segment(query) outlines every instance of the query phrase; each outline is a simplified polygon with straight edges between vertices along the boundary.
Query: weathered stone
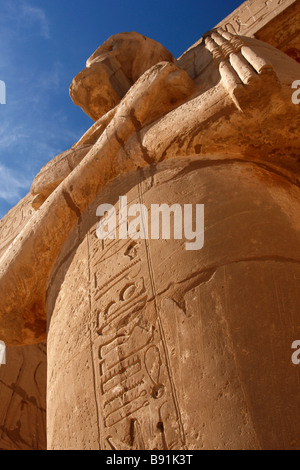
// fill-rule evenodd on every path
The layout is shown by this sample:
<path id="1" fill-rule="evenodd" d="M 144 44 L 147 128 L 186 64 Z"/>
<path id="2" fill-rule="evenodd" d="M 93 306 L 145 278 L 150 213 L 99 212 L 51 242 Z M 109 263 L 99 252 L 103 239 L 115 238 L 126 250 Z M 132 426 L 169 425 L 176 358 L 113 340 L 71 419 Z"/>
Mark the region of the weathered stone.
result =
<path id="1" fill-rule="evenodd" d="M 200 157 L 180 159 L 127 175 L 115 182 L 99 195 L 68 238 L 57 261 L 48 295 L 49 332 L 48 339 L 48 444 L 50 449 L 172 449 L 230 449 L 289 448 L 298 435 L 300 420 L 297 412 L 300 402 L 298 391 L 299 373 L 290 362 L 291 338 L 299 337 L 300 329 L 297 319 L 299 305 L 300 257 L 300 188 L 256 163 L 212 154 L 206 160 Z M 204 203 L 206 210 L 206 240 L 201 251 L 185 251 L 182 240 L 112 240 L 101 243 L 96 236 L 96 207 L 102 203 L 116 203 L 120 194 L 126 194 L 131 203 L 158 204 Z M 95 383 L 96 396 L 86 385 Z"/>
<path id="2" fill-rule="evenodd" d="M 298 4 L 297 0 L 247 0 L 240 5 L 237 9 L 219 23 L 217 27 L 221 27 L 227 31 L 234 34 L 250 36 L 256 35 L 260 31 L 267 25 L 273 25 L 274 19 L 279 18 L 282 20 L 282 15 L 289 16 L 291 27 L 293 21 L 291 7 L 293 8 Z M 273 28 L 271 37 L 271 35 L 266 38 L 267 42 L 271 42 L 274 37 L 275 30 Z M 279 45 L 277 42 L 276 47 Z"/>
<path id="3" fill-rule="evenodd" d="M 0 366 L 0 450 L 46 450 L 46 344 L 41 343 L 29 346 L 17 347 L 8 347 L 6 354 L 6 365 Z M 13 240 L 17 238 L 31 218 L 34 213 L 33 206 L 33 198 L 30 193 L 0 221 L 0 258 Z"/>
<path id="4" fill-rule="evenodd" d="M 68 234 L 80 215 L 94 199 L 99 190 L 115 177 L 133 168 L 151 163 L 146 158 L 138 156 L 135 160 L 120 161 L 118 154 L 127 139 L 145 125 L 180 104 L 188 97 L 195 93 L 196 87 L 186 72 L 169 63 L 161 63 L 152 68 L 134 84 L 122 102 L 111 122 L 87 156 L 60 185 L 34 215 L 22 234 L 6 252 L 2 259 L 2 271 L 0 275 L 0 294 L 3 295 L 1 305 L 0 318 L 7 317 L 0 325 L 0 335 L 6 338 L 7 343 L 14 345 L 35 343 L 45 339 L 45 330 L 46 310 L 45 303 L 48 280 L 55 261 Z M 24 304 L 24 314 L 20 317 L 20 304 Z"/>
<path id="5" fill-rule="evenodd" d="M 41 205 L 42 205 L 49 196 L 81 161 L 91 149 L 91 145 L 85 145 L 85 146 L 68 150 L 57 156 L 41 169 L 41 171 L 34 180 L 30 192 L 35 198 L 32 204 L 36 211 Z"/>
<path id="6" fill-rule="evenodd" d="M 0 365 L 0 450 L 46 450 L 46 371 L 47 367 L 46 360 L 46 344 L 40 344 L 38 345 L 28 346 L 13 348 L 7 348 L 6 359 L 7 365 Z"/>
<path id="7" fill-rule="evenodd" d="M 0 222 L 0 231 L 4 234 L 0 252 L 0 337 L 19 354 L 28 346 L 37 355 L 37 343 L 45 340 L 48 321 L 47 439 L 49 449 L 300 449 L 299 385 L 300 369 L 291 363 L 291 343 L 299 337 L 300 225 L 299 110 L 292 102 L 292 83 L 300 78 L 300 67 L 276 37 L 268 38 L 273 24 L 288 25 L 290 11 L 298 6 L 293 1 L 265 2 L 255 0 L 241 6 L 239 19 L 234 16 L 210 31 L 177 60 L 159 44 L 133 32 L 110 37 L 87 61 L 87 68 L 75 78 L 69 90 L 74 101 L 96 122 L 77 143 L 44 167 L 34 181 L 29 195 Z M 96 235 L 98 205 L 109 202 L 119 210 L 119 195 L 126 195 L 130 203 L 155 204 L 205 204 L 205 245 L 200 251 L 186 251 L 184 240 L 141 240 L 121 239 L 100 241 Z M 3 425 L 3 448 L 26 448 L 30 431 L 22 414 L 20 422 Z M 0 382 L 6 390 L 20 391 L 15 369 Z M 22 387 L 24 398 L 41 396 L 27 384 Z M 29 357 L 29 371 L 35 370 L 36 358 Z M 227 26 L 234 21 L 240 28 L 238 32 Z M 31 447 L 43 447 L 42 436 Z M 296 44 L 296 32 L 288 47 Z"/>
<path id="8" fill-rule="evenodd" d="M 111 37 L 101 46 L 97 49 L 91 57 L 87 60 L 86 69 L 74 78 L 70 88 L 70 95 L 75 104 L 79 106 L 95 121 L 117 105 L 137 79 L 147 70 L 158 63 L 164 61 L 174 61 L 173 55 L 160 44 L 153 40 L 134 32 L 117 34 Z"/>

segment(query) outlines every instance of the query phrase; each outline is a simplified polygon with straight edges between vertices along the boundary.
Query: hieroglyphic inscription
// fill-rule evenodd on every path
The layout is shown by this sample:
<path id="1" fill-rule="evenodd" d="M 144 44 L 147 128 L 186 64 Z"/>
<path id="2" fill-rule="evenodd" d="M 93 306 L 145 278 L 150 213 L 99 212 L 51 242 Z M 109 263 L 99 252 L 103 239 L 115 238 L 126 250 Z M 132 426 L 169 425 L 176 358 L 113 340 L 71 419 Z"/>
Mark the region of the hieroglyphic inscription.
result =
<path id="1" fill-rule="evenodd" d="M 217 25 L 222 27 L 227 31 L 233 34 L 248 35 L 254 34 L 265 25 L 266 22 L 271 19 L 293 3 L 296 0 L 249 0 L 245 2 L 237 9 L 220 23 Z"/>
<path id="2" fill-rule="evenodd" d="M 91 293 L 91 301 L 92 315 L 95 320 L 95 334 L 93 342 L 93 350 L 95 366 L 96 391 L 101 427 L 100 432 L 102 448 L 107 449 L 162 449 L 183 448 L 176 409 L 172 393 L 160 331 L 157 324 L 156 310 L 151 292 L 149 275 L 144 261 L 143 245 L 131 240 L 110 240 L 100 241 L 96 236 L 95 226 L 89 236 L 91 278 L 93 282 Z"/>

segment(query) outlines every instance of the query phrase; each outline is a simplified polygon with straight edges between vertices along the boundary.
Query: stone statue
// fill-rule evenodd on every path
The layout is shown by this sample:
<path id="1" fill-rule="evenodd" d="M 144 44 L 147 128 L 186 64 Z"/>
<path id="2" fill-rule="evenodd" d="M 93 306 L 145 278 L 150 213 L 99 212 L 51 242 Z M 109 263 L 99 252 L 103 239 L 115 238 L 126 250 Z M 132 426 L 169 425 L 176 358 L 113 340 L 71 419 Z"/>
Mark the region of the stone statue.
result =
<path id="1" fill-rule="evenodd" d="M 47 340 L 47 436 L 49 449 L 259 449 L 300 448 L 299 386 L 300 370 L 291 363 L 291 343 L 300 337 L 299 311 L 300 245 L 299 112 L 291 100 L 291 83 L 300 77 L 300 66 L 285 54 L 257 39 L 235 35 L 218 26 L 177 60 L 161 45 L 136 33 L 124 33 L 112 37 L 91 56 L 85 69 L 74 79 L 70 88 L 71 98 L 96 122 L 74 146 L 47 164 L 33 182 L 30 194 L 1 222 L 0 337 L 10 346 L 32 345 Z M 186 251 L 182 240 L 151 240 L 135 239 L 99 240 L 96 235 L 98 221 L 97 206 L 109 202 L 119 211 L 119 195 L 126 195 L 129 201 L 146 204 L 205 204 L 205 245 L 200 251 Z"/>

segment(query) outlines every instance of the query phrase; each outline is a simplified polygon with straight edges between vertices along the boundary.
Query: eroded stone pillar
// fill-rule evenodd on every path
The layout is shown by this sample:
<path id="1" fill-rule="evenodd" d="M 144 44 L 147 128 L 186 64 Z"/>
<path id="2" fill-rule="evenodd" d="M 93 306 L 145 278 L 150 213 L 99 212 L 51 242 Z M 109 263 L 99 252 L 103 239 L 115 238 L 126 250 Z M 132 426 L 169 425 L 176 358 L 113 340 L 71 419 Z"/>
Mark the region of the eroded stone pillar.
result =
<path id="1" fill-rule="evenodd" d="M 298 317 L 300 269 L 299 219 L 300 189 L 285 178 L 253 163 L 223 160 L 217 155 L 205 161 L 193 157 L 160 164 L 128 175 L 118 180 L 101 193 L 73 230 L 57 262 L 48 291 L 49 332 L 48 337 L 48 445 L 50 449 L 279 449 L 299 448 L 299 369 L 291 363 L 291 344 L 300 334 Z M 99 240 L 96 235 L 97 222 L 96 209 L 102 203 L 118 204 L 119 195 L 127 195 L 129 204 L 144 203 L 150 211 L 151 204 L 205 204 L 205 245 L 200 251 L 186 251 L 185 240 Z"/>
<path id="2" fill-rule="evenodd" d="M 0 366 L 0 450 L 46 450 L 47 445 L 46 440 L 46 372 L 47 368 L 46 359 L 46 344 L 42 343 L 41 344 L 19 347 L 8 347 L 6 353 L 6 365 Z"/>
<path id="3" fill-rule="evenodd" d="M 37 344 L 15 347 L 7 347 L 6 356 L 6 365 L 0 365 L 0 450 L 45 450 L 47 446 L 46 441 L 46 346 L 45 342 Z M 0 220 L 0 258 L 30 220 L 34 211 L 32 207 L 32 196 L 29 194 Z M 0 340 L 6 340 L 5 336 L 0 338 Z M 27 291 L 24 289 L 24 299 Z M 0 312 L 4 311 L 1 306 Z"/>

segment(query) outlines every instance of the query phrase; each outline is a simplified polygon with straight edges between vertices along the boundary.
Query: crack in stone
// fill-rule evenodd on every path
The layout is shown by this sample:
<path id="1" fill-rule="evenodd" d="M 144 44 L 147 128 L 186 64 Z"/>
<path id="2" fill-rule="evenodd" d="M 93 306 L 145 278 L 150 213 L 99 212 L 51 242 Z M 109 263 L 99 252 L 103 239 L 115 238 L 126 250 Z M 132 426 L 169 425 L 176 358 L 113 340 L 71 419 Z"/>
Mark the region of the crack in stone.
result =
<path id="1" fill-rule="evenodd" d="M 64 189 L 63 188 L 62 193 L 64 198 L 66 202 L 69 207 L 77 216 L 79 218 L 81 217 L 81 213 L 79 208 L 76 205 L 68 192 Z"/>

